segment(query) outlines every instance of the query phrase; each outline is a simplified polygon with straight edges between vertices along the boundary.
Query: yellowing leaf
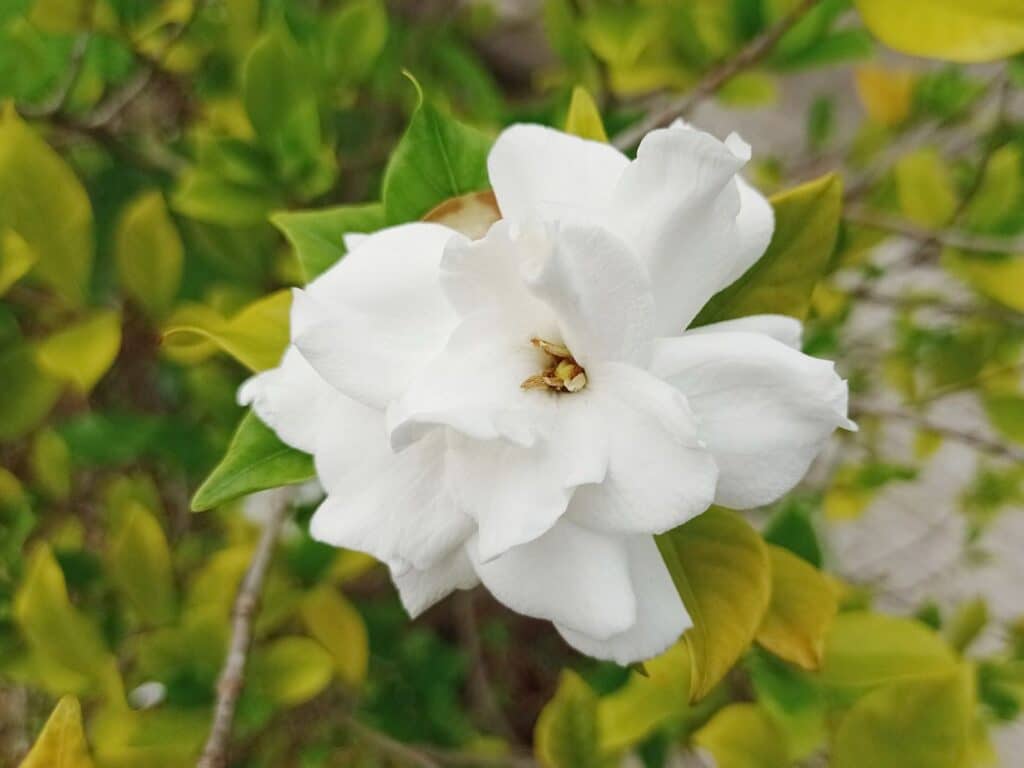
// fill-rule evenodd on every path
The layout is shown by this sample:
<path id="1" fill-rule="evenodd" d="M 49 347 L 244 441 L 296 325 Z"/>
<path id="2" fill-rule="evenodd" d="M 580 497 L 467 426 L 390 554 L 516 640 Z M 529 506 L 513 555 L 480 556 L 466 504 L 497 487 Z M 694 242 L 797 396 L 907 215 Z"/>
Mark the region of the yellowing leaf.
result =
<path id="1" fill-rule="evenodd" d="M 280 706 L 294 706 L 313 698 L 328 685 L 333 674 L 334 666 L 332 658 L 322 646 L 313 640 L 303 637 L 284 637 L 274 641 L 267 646 L 254 652 L 249 677 L 249 685 L 254 694 L 265 697 Z"/>
<path id="2" fill-rule="evenodd" d="M 885 44 L 899 51 L 913 55 L 962 62 L 992 61 L 1008 57 L 1024 49 L 1024 5 L 1017 0 L 900 0 L 854 0 L 867 28 Z"/>
<path id="3" fill-rule="evenodd" d="M 29 458 L 34 480 L 40 489 L 50 498 L 58 500 L 66 500 L 71 492 L 71 456 L 66 442 L 53 429 L 44 429 L 37 433 L 33 441 Z"/>
<path id="4" fill-rule="evenodd" d="M 329 586 L 321 586 L 306 594 L 301 606 L 301 615 L 312 637 L 327 649 L 333 658 L 337 674 L 345 684 L 354 689 L 360 688 L 366 678 L 369 656 L 367 631 L 362 618 L 356 609 L 335 589 Z"/>
<path id="5" fill-rule="evenodd" d="M 951 673 L 957 663 L 956 656 L 939 635 L 917 621 L 867 612 L 858 611 L 838 614 L 826 639 L 821 678 L 824 683 L 837 688 L 860 690 L 903 680 Z"/>
<path id="6" fill-rule="evenodd" d="M 157 191 L 150 191 L 137 198 L 127 206 L 119 221 L 115 235 L 115 253 L 120 279 L 125 291 L 153 316 L 162 316 L 170 307 L 180 285 L 184 254 L 184 247 L 176 227 L 167 210 L 162 194 Z"/>
<path id="7" fill-rule="evenodd" d="M 585 139 L 602 142 L 608 142 L 608 137 L 599 110 L 588 91 L 584 87 L 576 86 L 573 90 L 565 125 L 565 131 Z"/>
<path id="8" fill-rule="evenodd" d="M 169 356 L 184 361 L 195 362 L 209 355 L 212 349 L 219 348 L 253 371 L 266 370 L 277 365 L 288 343 L 289 337 L 289 313 L 292 294 L 287 290 L 282 290 L 251 303 L 229 319 L 224 318 L 214 310 L 201 305 L 185 305 L 174 312 L 165 325 L 164 334 L 165 347 Z"/>
<path id="9" fill-rule="evenodd" d="M 164 531 L 152 513 L 137 503 L 132 503 L 119 530 L 116 531 L 108 553 L 111 580 L 142 620 L 150 626 L 157 626 L 168 622 L 174 617 L 175 597 L 170 552 Z"/>
<path id="10" fill-rule="evenodd" d="M 54 333 L 39 343 L 36 348 L 36 358 L 40 366 L 50 374 L 67 381 L 80 393 L 88 393 L 113 364 L 121 345 L 121 316 L 116 310 L 99 310 L 84 319 Z"/>
<path id="11" fill-rule="evenodd" d="M 92 768 L 93 763 L 89 755 L 82 724 L 81 706 L 74 696 L 63 696 L 52 712 L 32 749 L 21 764 L 20 768 Z"/>
<path id="12" fill-rule="evenodd" d="M 901 210 L 908 219 L 923 226 L 939 226 L 947 224 L 955 212 L 958 202 L 949 168 L 934 149 L 919 149 L 902 157 L 896 164 L 895 170 Z"/>
<path id="13" fill-rule="evenodd" d="M 534 749 L 538 762 L 545 768 L 598 768 L 601 762 L 598 748 L 597 697 L 587 684 L 573 671 L 566 669 L 562 673 L 558 689 L 555 695 L 545 706 L 537 720 L 534 735 Z"/>
<path id="14" fill-rule="evenodd" d="M 842 720 L 833 742 L 831 767 L 842 768 L 961 768 L 967 764 L 973 726 L 973 695 L 966 669 L 958 669 L 934 678 L 899 682 L 873 691 L 858 701 Z"/>
<path id="15" fill-rule="evenodd" d="M 29 271 L 38 258 L 24 239 L 14 229 L 8 229 L 1 234 L 0 241 L 0 296 L 4 295 L 10 287 Z"/>
<path id="16" fill-rule="evenodd" d="M 910 116 L 915 76 L 911 71 L 894 70 L 872 65 L 865 65 L 855 69 L 855 81 L 857 96 L 871 120 L 886 126 L 899 126 Z"/>
<path id="17" fill-rule="evenodd" d="M 706 512 L 676 529 L 656 537 L 657 544 L 694 625 L 685 635 L 691 662 L 691 700 L 701 699 L 721 680 L 752 642 L 768 608 L 771 586 L 770 564 L 764 542 L 741 516 L 728 510 L 713 507 Z"/>
<path id="18" fill-rule="evenodd" d="M 640 742 L 663 725 L 680 722 L 690 711 L 689 701 L 690 687 L 690 660 L 685 641 L 681 641 L 656 658 L 644 662 L 646 675 L 634 671 L 625 685 L 599 700 L 597 713 L 601 752 L 617 752 Z"/>
<path id="19" fill-rule="evenodd" d="M 817 669 L 821 663 L 825 636 L 837 611 L 837 599 L 833 587 L 823 574 L 801 558 L 780 547 L 769 545 L 768 549 L 772 570 L 772 592 L 770 605 L 757 635 L 758 643 L 777 656 L 808 670 Z"/>
<path id="20" fill-rule="evenodd" d="M 718 711 L 710 721 L 694 734 L 694 743 L 714 756 L 716 768 L 785 768 L 789 765 L 784 735 L 767 714 L 754 704 L 739 703 L 730 705 Z"/>
<path id="21" fill-rule="evenodd" d="M 1024 255 L 1016 255 L 999 258 L 972 256 L 948 250 L 942 257 L 942 263 L 945 268 L 962 279 L 983 295 L 1019 312 L 1024 312 Z"/>
<path id="22" fill-rule="evenodd" d="M 86 295 L 92 264 L 94 249 L 91 206 L 84 188 L 65 161 L 8 107 L 0 118 L 0 232 L 14 231 L 35 255 L 34 274 L 70 304 L 80 304 Z"/>
<path id="23" fill-rule="evenodd" d="M 838 232 L 841 197 L 841 182 L 836 174 L 831 174 L 773 196 L 770 200 L 775 213 L 775 230 L 767 251 L 752 267 L 730 286 L 716 294 L 701 311 L 693 323 L 694 327 L 724 320 L 762 313 L 786 314 L 802 320 L 806 315 L 814 288 L 828 266 Z"/>
<path id="24" fill-rule="evenodd" d="M 0 352 L 0 369 L 4 375 L 4 395 L 0 400 L 0 440 L 16 439 L 31 431 L 44 419 L 60 395 L 62 387 L 59 381 L 41 369 L 32 350 L 27 343 L 21 342 L 11 345 Z"/>

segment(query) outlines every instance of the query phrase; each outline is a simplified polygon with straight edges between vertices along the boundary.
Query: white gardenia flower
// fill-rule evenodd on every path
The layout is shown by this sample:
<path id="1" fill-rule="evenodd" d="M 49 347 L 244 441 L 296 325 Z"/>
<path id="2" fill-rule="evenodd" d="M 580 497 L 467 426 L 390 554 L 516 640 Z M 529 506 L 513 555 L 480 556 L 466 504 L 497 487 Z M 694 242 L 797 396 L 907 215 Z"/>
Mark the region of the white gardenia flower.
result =
<path id="1" fill-rule="evenodd" d="M 312 454 L 327 497 L 312 519 L 312 536 L 329 543 L 366 552 L 388 564 L 406 609 L 414 617 L 451 592 L 480 584 L 517 613 L 550 620 L 568 642 L 586 654 L 627 664 L 663 652 L 691 624 L 651 535 L 677 527 L 715 503 L 742 509 L 770 503 L 795 486 L 837 425 L 849 427 L 846 387 L 830 363 L 799 352 L 800 323 L 782 316 L 755 316 L 684 331 L 709 298 L 744 273 L 764 253 L 773 229 L 772 209 L 765 199 L 737 175 L 749 157 L 749 147 L 734 135 L 724 142 L 683 125 L 651 132 L 632 161 L 612 147 L 539 126 L 516 125 L 501 133 L 488 158 L 489 175 L 502 218 L 475 242 L 439 224 L 413 222 L 359 238 L 346 258 L 293 296 L 291 344 L 278 368 L 256 375 L 239 394 L 286 443 Z"/>

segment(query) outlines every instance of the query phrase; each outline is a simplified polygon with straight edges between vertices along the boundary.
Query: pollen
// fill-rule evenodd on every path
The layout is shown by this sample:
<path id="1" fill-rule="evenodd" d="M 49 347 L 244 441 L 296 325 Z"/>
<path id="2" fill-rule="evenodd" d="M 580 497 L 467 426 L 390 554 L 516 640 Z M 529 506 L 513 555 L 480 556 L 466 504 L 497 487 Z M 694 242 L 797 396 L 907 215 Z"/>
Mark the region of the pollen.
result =
<path id="1" fill-rule="evenodd" d="M 584 388 L 587 383 L 586 372 L 573 357 L 570 351 L 565 345 L 533 337 L 530 342 L 548 356 L 547 364 L 542 372 L 524 380 L 520 386 L 524 389 L 545 389 L 557 392 L 576 392 Z"/>

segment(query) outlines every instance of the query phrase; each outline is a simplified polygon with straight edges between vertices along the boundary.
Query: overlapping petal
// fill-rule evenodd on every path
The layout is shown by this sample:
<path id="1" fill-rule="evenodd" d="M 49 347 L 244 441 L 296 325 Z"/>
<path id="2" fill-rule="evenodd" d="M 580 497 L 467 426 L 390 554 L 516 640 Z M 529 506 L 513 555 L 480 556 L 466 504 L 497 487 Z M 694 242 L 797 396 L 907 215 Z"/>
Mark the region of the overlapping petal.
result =
<path id="1" fill-rule="evenodd" d="M 798 350 L 802 347 L 803 326 L 801 322 L 795 318 L 783 315 L 771 314 L 754 315 L 713 323 L 688 330 L 687 335 L 698 334 L 728 332 L 744 332 L 764 334 L 790 347 Z"/>
<path id="2" fill-rule="evenodd" d="M 715 458 L 719 471 L 716 502 L 732 508 L 748 508 L 770 503 L 789 490 L 801 479 L 836 427 L 854 428 L 847 416 L 847 384 L 837 374 L 832 363 L 803 354 L 766 335 L 740 332 L 696 333 L 656 342 L 651 370 L 684 393 L 699 422 L 701 438 Z"/>
<path id="3" fill-rule="evenodd" d="M 458 547 L 450 554 L 427 569 L 419 570 L 414 568 L 392 569 L 392 578 L 398 590 L 402 605 L 413 619 L 430 607 L 457 589 L 470 589 L 480 583 L 464 547 Z"/>

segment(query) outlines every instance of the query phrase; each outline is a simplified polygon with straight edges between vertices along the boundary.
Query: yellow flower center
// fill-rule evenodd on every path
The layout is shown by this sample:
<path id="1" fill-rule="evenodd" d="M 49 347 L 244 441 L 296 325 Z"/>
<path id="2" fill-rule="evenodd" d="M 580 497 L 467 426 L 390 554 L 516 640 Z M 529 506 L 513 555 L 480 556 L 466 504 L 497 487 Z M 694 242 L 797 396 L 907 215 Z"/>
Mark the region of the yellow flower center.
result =
<path id="1" fill-rule="evenodd" d="M 533 337 L 530 343 L 547 354 L 548 363 L 542 372 L 523 381 L 521 387 L 525 389 L 545 389 L 557 392 L 576 392 L 586 387 L 587 379 L 585 371 L 576 361 L 567 347 L 561 344 Z"/>

